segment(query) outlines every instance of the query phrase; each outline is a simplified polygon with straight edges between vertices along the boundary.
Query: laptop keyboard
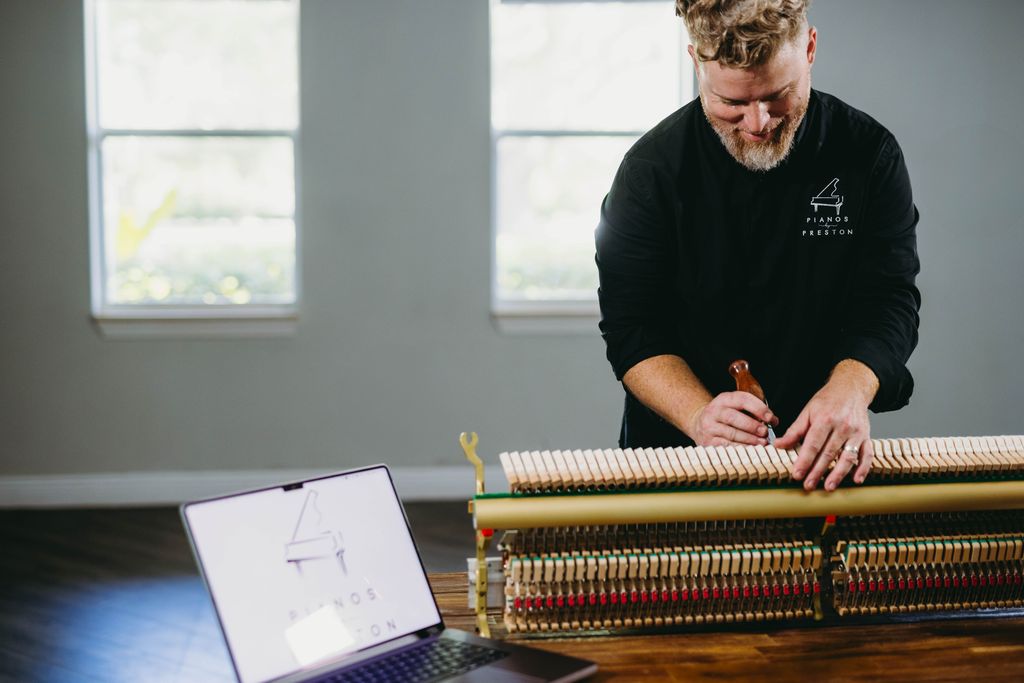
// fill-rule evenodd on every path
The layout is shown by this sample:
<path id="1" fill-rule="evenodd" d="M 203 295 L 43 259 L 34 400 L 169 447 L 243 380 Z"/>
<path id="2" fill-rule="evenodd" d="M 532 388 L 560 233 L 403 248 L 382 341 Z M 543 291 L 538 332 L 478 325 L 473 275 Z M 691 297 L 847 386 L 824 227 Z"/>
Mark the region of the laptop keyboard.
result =
<path id="1" fill-rule="evenodd" d="M 441 638 L 429 641 L 356 668 L 335 674 L 322 680 L 326 683 L 345 683 L 424 682 L 441 680 L 461 674 L 507 656 L 509 652 Z"/>

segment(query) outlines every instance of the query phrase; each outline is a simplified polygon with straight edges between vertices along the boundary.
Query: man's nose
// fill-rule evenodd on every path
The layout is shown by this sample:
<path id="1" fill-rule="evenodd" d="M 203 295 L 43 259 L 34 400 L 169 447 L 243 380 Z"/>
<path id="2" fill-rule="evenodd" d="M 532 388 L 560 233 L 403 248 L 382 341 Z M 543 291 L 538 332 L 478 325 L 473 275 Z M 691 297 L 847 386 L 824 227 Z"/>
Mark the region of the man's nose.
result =
<path id="1" fill-rule="evenodd" d="M 770 119 L 770 115 L 768 111 L 767 103 L 761 102 L 751 102 L 744 113 L 744 124 L 747 130 L 752 133 L 761 133 L 766 127 Z"/>

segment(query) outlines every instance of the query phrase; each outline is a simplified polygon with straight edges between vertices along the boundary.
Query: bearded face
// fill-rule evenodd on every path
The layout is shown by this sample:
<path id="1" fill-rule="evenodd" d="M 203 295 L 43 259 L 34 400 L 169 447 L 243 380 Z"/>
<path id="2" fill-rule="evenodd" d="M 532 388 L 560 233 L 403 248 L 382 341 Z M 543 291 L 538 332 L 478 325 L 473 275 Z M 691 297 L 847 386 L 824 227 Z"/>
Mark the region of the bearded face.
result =
<path id="1" fill-rule="evenodd" d="M 785 160 L 792 148 L 796 133 L 806 113 L 808 105 L 807 99 L 800 103 L 788 113 L 771 122 L 764 129 L 755 132 L 756 140 L 745 135 L 742 127 L 708 114 L 708 105 L 702 91 L 701 98 L 706 117 L 726 149 L 735 160 L 750 170 L 763 172 L 773 169 Z"/>
<path id="2" fill-rule="evenodd" d="M 705 116 L 728 152 L 739 163 L 752 171 L 768 171 L 778 166 L 790 152 L 798 129 L 807 111 L 810 93 L 810 67 L 813 62 L 816 34 L 812 27 L 806 35 L 806 41 L 801 37 L 783 46 L 773 58 L 764 65 L 743 69 L 724 67 L 716 62 L 700 62 L 694 59 L 700 90 L 700 97 Z"/>

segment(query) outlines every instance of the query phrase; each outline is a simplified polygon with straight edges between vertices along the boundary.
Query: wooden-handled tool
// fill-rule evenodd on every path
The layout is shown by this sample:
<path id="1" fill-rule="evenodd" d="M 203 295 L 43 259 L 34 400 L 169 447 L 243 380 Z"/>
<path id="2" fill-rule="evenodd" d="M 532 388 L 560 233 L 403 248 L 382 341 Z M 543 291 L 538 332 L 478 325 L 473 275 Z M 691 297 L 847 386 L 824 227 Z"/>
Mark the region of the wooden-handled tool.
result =
<path id="1" fill-rule="evenodd" d="M 746 392 L 752 394 L 767 405 L 767 400 L 762 387 L 754 377 L 750 371 L 748 361 L 740 359 L 732 362 L 729 366 L 728 371 L 735 379 L 737 390 Z M 764 423 L 767 428 L 768 438 L 769 445 L 774 444 L 775 439 L 775 435 L 771 425 L 767 423 Z"/>

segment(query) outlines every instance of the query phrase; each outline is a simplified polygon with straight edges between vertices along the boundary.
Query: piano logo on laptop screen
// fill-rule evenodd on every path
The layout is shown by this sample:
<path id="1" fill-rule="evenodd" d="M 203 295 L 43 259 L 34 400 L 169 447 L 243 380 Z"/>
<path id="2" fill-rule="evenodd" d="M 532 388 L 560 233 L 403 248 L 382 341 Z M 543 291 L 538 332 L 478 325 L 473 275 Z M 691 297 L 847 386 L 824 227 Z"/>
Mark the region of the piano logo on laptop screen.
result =
<path id="1" fill-rule="evenodd" d="M 317 492 L 309 489 L 304 501 L 291 540 L 284 545 L 285 561 L 295 566 L 298 573 L 302 574 L 304 563 L 328 561 L 336 562 L 345 576 L 349 575 L 344 556 L 345 552 L 343 537 L 341 532 L 327 525 L 317 504 Z"/>

